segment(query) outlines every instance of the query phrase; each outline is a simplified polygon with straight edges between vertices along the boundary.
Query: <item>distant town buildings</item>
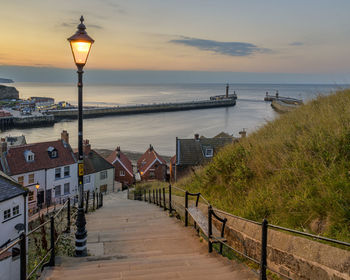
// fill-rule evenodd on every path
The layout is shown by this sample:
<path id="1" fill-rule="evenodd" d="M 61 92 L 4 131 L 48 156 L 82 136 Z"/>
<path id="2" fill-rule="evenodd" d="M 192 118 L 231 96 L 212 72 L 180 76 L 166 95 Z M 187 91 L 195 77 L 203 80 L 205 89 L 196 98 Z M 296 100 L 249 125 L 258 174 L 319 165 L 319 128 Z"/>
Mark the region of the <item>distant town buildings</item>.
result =
<path id="1" fill-rule="evenodd" d="M 0 246 L 0 250 L 4 248 L 19 237 L 22 232 L 27 233 L 28 227 L 28 222 L 27 209 L 28 205 L 27 196 L 27 190 L 7 175 L 0 171 Z M 0 279 L 20 279 L 20 255 L 19 246 L 17 245 L 0 255 Z"/>
<path id="2" fill-rule="evenodd" d="M 132 185 L 135 181 L 132 164 L 128 157 L 122 152 L 119 146 L 108 156 L 107 160 L 114 166 L 115 170 L 115 181 L 122 183 L 122 187 Z"/>

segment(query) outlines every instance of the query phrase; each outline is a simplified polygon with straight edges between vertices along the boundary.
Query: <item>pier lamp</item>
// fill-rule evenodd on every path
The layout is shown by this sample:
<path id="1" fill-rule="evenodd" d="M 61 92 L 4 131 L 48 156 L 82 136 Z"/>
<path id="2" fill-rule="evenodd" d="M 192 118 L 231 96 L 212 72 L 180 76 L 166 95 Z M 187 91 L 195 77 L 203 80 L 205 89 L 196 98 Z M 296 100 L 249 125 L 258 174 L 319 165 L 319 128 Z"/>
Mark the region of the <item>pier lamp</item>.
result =
<path id="1" fill-rule="evenodd" d="M 75 255 L 78 257 L 82 257 L 87 255 L 86 243 L 87 237 L 87 232 L 85 227 L 86 223 L 84 211 L 84 204 L 83 195 L 84 191 L 83 180 L 84 173 L 83 150 L 83 127 L 82 110 L 83 112 L 82 103 L 82 92 L 83 82 L 82 84 L 83 68 L 86 63 L 92 45 L 94 41 L 87 33 L 85 30 L 84 19 L 81 15 L 80 22 L 78 29 L 75 34 L 67 39 L 69 41 L 75 63 L 78 69 L 78 108 L 78 179 L 78 212 L 76 222 L 77 230 L 75 234 L 76 239 L 75 244 Z"/>

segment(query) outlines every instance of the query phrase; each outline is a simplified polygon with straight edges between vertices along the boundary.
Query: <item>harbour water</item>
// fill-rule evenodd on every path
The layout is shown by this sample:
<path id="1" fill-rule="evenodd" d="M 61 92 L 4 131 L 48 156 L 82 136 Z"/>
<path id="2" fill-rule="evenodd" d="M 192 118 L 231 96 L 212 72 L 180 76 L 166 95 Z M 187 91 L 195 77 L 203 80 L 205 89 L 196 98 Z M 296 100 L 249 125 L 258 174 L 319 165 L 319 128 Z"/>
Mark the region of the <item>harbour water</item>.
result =
<path id="1" fill-rule="evenodd" d="M 271 107 L 270 103 L 263 101 L 266 92 L 273 94 L 278 90 L 280 96 L 294 97 L 306 101 L 316 97 L 320 94 L 329 94 L 338 89 L 348 88 L 348 85 L 307 85 L 265 84 L 230 84 L 230 93 L 236 92 L 238 96 L 237 104 L 233 107 L 174 112 L 119 116 L 111 116 L 100 118 L 84 120 L 84 139 L 89 139 L 93 148 L 113 149 L 119 145 L 124 150 L 144 152 L 151 143 L 159 153 L 172 156 L 175 152 L 175 138 L 192 138 L 195 133 L 208 137 L 212 137 L 223 131 L 238 137 L 238 131 L 244 128 L 249 133 L 257 129 L 265 123 L 279 116 Z M 225 94 L 225 84 L 173 84 L 151 85 L 104 85 L 84 84 L 84 106 L 111 106 L 173 102 L 208 99 L 211 95 Z M 20 98 L 27 98 L 33 96 L 40 96 L 53 97 L 56 102 L 64 100 L 77 105 L 77 92 L 76 85 L 72 84 L 15 83 L 14 86 L 19 90 Z M 67 130 L 70 135 L 70 140 L 72 147 L 76 147 L 77 139 L 77 120 L 60 122 L 51 127 L 20 129 L 14 129 L 0 133 L 2 137 L 8 135 L 25 135 L 28 143 L 59 139 L 61 130 Z"/>

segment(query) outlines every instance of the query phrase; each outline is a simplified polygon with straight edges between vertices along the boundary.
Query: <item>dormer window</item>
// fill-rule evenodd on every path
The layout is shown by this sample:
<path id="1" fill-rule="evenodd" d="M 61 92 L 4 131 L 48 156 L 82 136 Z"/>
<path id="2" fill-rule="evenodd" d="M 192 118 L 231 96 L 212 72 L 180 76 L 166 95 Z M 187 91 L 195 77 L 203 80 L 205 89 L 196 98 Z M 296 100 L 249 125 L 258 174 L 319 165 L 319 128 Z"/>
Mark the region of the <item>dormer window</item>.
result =
<path id="1" fill-rule="evenodd" d="M 51 146 L 47 149 L 49 157 L 52 158 L 57 158 L 58 154 L 57 151 L 58 150 L 53 147 Z"/>
<path id="2" fill-rule="evenodd" d="M 27 162 L 33 162 L 35 158 L 34 155 L 34 153 L 32 151 L 28 150 L 27 149 L 24 153 L 25 159 Z"/>
<path id="3" fill-rule="evenodd" d="M 205 152 L 205 156 L 208 157 L 213 157 L 213 149 L 211 148 L 206 148 Z"/>

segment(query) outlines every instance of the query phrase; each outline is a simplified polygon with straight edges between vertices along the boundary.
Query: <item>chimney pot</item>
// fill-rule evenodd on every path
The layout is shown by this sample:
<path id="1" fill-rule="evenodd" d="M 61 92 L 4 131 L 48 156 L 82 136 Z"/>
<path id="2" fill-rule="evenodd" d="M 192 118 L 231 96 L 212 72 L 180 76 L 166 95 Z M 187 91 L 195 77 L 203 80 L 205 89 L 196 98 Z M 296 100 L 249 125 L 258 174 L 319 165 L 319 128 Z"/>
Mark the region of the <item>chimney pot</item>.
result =
<path id="1" fill-rule="evenodd" d="M 195 140 L 198 141 L 199 139 L 199 134 L 197 132 L 194 136 Z"/>
<path id="2" fill-rule="evenodd" d="M 83 153 L 87 155 L 90 153 L 91 149 L 91 144 L 90 146 L 89 141 L 90 140 L 87 139 L 83 140 Z"/>
<path id="3" fill-rule="evenodd" d="M 65 141 L 68 145 L 69 143 L 69 133 L 65 130 L 63 130 L 61 134 L 61 140 Z"/>
<path id="4" fill-rule="evenodd" d="M 150 151 L 153 151 L 153 147 L 150 143 L 150 149 L 149 147 Z"/>

